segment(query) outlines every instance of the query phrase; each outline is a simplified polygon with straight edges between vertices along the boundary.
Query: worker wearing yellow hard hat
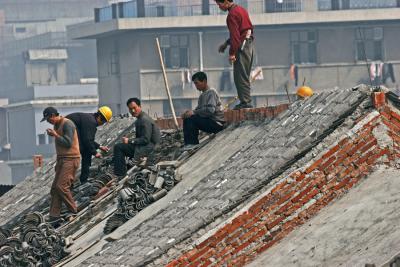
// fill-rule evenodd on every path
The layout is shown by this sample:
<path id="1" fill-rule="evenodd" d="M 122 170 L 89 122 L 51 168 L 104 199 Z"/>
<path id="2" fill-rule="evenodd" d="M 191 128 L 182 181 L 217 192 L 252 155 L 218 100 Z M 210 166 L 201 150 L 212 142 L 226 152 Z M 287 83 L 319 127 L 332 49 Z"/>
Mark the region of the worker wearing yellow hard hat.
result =
<path id="1" fill-rule="evenodd" d="M 80 148 L 81 158 L 81 174 L 80 179 L 81 183 L 86 183 L 88 179 L 89 175 L 89 169 L 91 165 L 92 156 L 99 158 L 103 157 L 101 152 L 108 152 L 109 148 L 105 146 L 102 146 L 95 141 L 95 136 L 97 131 L 97 127 L 102 125 L 108 122 L 112 119 L 112 110 L 107 106 L 102 106 L 94 113 L 86 113 L 78 112 L 67 115 L 66 118 L 70 119 L 75 125 L 77 130 Z"/>
<path id="2" fill-rule="evenodd" d="M 298 89 L 296 94 L 301 98 L 306 98 L 312 96 L 314 93 L 312 89 L 310 87 L 306 86 L 302 85 L 304 86 L 302 86 Z"/>

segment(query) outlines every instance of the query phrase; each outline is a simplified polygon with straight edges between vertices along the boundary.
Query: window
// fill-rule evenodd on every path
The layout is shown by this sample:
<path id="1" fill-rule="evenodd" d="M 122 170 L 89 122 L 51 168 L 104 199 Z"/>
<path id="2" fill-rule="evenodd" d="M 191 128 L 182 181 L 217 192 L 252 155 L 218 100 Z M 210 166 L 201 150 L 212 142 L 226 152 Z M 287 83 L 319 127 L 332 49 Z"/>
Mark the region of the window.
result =
<path id="1" fill-rule="evenodd" d="M 16 27 L 15 30 L 16 33 L 25 33 L 26 31 L 26 27 Z"/>
<path id="2" fill-rule="evenodd" d="M 160 38 L 161 41 L 160 44 L 163 53 L 165 65 L 168 68 L 185 68 L 189 67 L 189 37 L 186 35 L 171 35 L 167 36 L 165 35 Z"/>
<path id="3" fill-rule="evenodd" d="M 290 40 L 291 42 L 291 46 L 292 62 L 297 64 L 306 63 L 317 63 L 317 31 L 295 31 L 291 32 Z"/>
<path id="4" fill-rule="evenodd" d="M 190 99 L 176 99 L 172 101 L 174 102 L 173 103 L 176 115 L 179 116 L 183 114 L 186 110 L 192 110 L 192 100 Z M 163 115 L 166 117 L 172 116 L 172 112 L 169 104 L 169 100 L 163 100 Z"/>
<path id="5" fill-rule="evenodd" d="M 367 59 L 370 60 L 383 60 L 383 27 L 376 27 L 372 28 L 356 28 L 356 60 L 362 61 Z"/>
<path id="6" fill-rule="evenodd" d="M 119 66 L 119 62 L 118 53 L 114 52 L 112 53 L 111 54 L 111 61 L 110 59 L 111 67 L 111 74 L 119 74 L 120 71 Z"/>
<path id="7" fill-rule="evenodd" d="M 46 135 L 44 134 L 38 134 L 37 137 L 37 144 L 40 145 L 45 145 L 46 143 Z"/>
<path id="8" fill-rule="evenodd" d="M 265 12 L 267 13 L 286 12 L 298 12 L 302 10 L 302 1 L 300 0 L 265 0 Z"/>

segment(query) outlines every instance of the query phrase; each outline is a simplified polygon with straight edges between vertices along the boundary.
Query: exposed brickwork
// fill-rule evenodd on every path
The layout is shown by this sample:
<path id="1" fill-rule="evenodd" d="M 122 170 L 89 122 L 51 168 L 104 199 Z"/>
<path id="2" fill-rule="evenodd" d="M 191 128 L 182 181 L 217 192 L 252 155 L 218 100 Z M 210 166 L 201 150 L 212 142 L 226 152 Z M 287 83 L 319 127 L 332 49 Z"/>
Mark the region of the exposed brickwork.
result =
<path id="1" fill-rule="evenodd" d="M 282 112 L 288 109 L 289 105 L 287 104 L 284 104 L 276 106 L 270 107 L 265 107 L 249 109 L 235 110 L 227 110 L 224 114 L 226 122 L 229 124 L 240 122 L 246 120 L 252 120 L 252 121 L 265 119 L 266 118 L 274 118 Z M 174 122 L 173 118 L 160 118 L 155 121 L 161 129 L 171 129 L 175 128 Z M 183 122 L 181 118 L 177 118 L 178 123 L 181 128 Z"/>
<path id="2" fill-rule="evenodd" d="M 296 227 L 304 223 L 331 202 L 345 193 L 371 172 L 373 167 L 378 163 L 393 163 L 400 158 L 400 114 L 383 105 L 379 110 L 379 115 L 367 117 L 367 121 L 362 121 L 354 134 L 340 140 L 327 151 L 317 158 L 302 170 L 294 172 L 277 184 L 252 204 L 247 207 L 244 212 L 237 216 L 193 249 L 168 264 L 169 267 L 176 266 L 242 266 L 251 261 L 260 253 L 268 249 L 291 232 Z M 385 130 L 390 142 L 383 145 L 373 133 L 379 128 Z"/>

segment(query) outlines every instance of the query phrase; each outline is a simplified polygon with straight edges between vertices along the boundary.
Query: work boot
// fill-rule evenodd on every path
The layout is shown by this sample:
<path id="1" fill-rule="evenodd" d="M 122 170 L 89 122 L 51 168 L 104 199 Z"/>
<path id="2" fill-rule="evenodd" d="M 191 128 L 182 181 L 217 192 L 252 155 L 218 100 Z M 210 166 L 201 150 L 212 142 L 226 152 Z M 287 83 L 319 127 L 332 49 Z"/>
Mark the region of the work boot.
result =
<path id="1" fill-rule="evenodd" d="M 58 228 L 61 224 L 63 221 L 63 220 L 60 216 L 58 217 L 49 216 L 49 220 L 48 218 L 47 223 L 51 225 L 54 228 Z"/>
<path id="2" fill-rule="evenodd" d="M 237 110 L 249 108 L 253 108 L 253 106 L 251 104 L 247 103 L 240 103 L 234 107 L 233 110 Z"/>

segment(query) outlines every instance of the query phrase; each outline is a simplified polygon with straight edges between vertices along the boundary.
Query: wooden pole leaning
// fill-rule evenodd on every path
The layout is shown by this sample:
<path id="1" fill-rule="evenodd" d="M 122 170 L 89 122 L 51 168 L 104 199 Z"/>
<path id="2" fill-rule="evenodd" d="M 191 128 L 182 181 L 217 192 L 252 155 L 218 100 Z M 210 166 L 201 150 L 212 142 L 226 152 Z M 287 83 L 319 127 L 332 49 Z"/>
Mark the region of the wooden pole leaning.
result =
<path id="1" fill-rule="evenodd" d="M 176 117 L 175 110 L 173 104 L 172 99 L 169 88 L 168 81 L 165 69 L 164 61 L 163 58 L 159 41 L 158 36 L 156 39 L 156 43 L 160 60 L 162 70 L 164 79 L 164 82 L 166 90 L 168 97 L 169 103 L 172 113 L 176 129 L 180 128 Z"/>

